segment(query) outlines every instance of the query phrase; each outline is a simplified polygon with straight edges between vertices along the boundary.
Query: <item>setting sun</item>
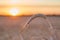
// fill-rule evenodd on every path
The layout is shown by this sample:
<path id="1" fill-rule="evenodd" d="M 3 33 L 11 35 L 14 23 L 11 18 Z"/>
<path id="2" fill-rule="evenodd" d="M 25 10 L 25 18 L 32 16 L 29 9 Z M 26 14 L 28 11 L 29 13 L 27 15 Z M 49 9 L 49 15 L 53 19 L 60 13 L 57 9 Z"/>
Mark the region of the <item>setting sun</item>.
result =
<path id="1" fill-rule="evenodd" d="M 10 15 L 15 16 L 19 13 L 19 9 L 17 8 L 11 8 L 9 11 Z"/>

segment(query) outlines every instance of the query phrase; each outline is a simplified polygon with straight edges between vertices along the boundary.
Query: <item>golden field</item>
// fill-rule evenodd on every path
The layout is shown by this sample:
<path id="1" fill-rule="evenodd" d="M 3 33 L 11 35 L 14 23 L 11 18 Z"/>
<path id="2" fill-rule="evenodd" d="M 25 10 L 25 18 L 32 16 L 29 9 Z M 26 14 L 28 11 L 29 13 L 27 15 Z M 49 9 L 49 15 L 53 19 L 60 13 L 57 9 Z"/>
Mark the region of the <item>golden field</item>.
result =
<path id="1" fill-rule="evenodd" d="M 30 26 L 25 30 L 21 33 L 20 32 L 24 25 L 30 17 L 30 16 L 22 16 L 22 17 L 12 17 L 10 16 L 9 18 L 8 16 L 0 16 L 0 40 L 40 40 L 41 37 L 45 35 L 45 38 L 43 37 L 43 39 L 42 40 L 44 39 L 44 40 L 48 40 L 48 39 L 45 39 L 50 36 L 50 32 L 48 31 L 49 26 L 48 23 L 45 21 L 46 20 L 40 17 L 40 18 L 39 17 L 35 19 L 33 21 L 31 21 L 31 23 L 28 25 L 27 26 Z M 53 27 L 54 28 L 57 36 L 57 39 L 60 40 L 60 16 L 48 16 L 48 18 L 50 21 L 52 23 Z M 43 32 L 43 33 L 42 32 Z M 42 33 L 42 34 L 41 34 Z M 51 40 L 52 40 L 52 39 Z"/>

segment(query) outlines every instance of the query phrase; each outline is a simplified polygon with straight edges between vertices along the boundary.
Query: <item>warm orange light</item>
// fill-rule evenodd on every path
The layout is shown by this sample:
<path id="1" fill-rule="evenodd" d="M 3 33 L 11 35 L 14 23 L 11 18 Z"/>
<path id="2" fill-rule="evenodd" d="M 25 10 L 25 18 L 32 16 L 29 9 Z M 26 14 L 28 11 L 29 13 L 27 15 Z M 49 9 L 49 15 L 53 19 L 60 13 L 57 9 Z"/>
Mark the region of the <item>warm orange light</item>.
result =
<path id="1" fill-rule="evenodd" d="M 9 10 L 9 12 L 12 16 L 16 16 L 19 12 L 19 9 L 17 8 L 13 8 Z"/>

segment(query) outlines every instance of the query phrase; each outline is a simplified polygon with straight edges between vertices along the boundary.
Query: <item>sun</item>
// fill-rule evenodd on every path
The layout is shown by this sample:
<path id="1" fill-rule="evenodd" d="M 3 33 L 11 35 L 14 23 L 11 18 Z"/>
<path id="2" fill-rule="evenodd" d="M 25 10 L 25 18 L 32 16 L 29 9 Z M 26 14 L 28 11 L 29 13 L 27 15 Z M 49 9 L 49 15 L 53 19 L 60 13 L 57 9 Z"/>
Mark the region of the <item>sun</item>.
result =
<path id="1" fill-rule="evenodd" d="M 19 13 L 19 9 L 17 8 L 11 8 L 9 11 L 10 15 L 15 16 Z"/>

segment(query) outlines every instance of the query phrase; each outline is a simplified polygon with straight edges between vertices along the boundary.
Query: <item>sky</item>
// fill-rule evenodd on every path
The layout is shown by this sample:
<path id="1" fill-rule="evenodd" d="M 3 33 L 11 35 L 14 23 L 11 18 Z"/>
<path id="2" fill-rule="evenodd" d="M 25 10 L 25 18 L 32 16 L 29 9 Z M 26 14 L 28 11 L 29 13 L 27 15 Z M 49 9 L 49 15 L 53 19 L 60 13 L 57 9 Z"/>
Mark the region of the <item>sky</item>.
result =
<path id="1" fill-rule="evenodd" d="M 20 5 L 22 4 L 25 5 L 60 5 L 60 0 L 0 0 L 0 5 L 4 5 L 15 4 L 13 3 L 17 4 L 21 4 Z"/>
<path id="2" fill-rule="evenodd" d="M 8 10 L 12 8 L 17 7 L 19 9 L 20 13 L 21 14 L 25 14 L 23 15 L 27 14 L 26 15 L 30 14 L 28 15 L 37 13 L 50 14 L 58 14 L 59 16 L 60 12 L 60 0 L 0 0 L 0 13 L 1 15 L 5 15 L 8 14 Z"/>

